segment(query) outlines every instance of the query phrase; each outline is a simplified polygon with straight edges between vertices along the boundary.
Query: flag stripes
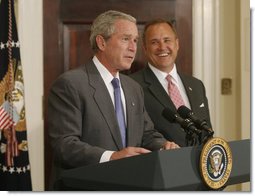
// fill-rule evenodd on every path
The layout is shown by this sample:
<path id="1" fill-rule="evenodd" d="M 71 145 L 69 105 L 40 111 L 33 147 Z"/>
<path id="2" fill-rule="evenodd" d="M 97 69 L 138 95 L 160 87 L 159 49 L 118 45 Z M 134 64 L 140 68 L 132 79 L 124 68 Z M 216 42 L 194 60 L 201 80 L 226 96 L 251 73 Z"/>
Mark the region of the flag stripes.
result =
<path id="1" fill-rule="evenodd" d="M 13 121 L 11 116 L 7 113 L 3 107 L 1 105 L 0 110 L 0 128 L 1 130 L 9 128 L 14 125 L 14 121 Z"/>

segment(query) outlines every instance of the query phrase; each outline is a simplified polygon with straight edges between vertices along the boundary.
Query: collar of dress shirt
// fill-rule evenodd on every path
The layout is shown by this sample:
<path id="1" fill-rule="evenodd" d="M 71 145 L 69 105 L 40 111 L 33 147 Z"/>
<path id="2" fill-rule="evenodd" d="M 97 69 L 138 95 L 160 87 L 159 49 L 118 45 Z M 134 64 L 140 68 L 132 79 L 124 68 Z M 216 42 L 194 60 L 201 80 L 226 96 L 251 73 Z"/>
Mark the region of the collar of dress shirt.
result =
<path id="1" fill-rule="evenodd" d="M 114 77 L 112 75 L 106 68 L 98 59 L 95 55 L 93 58 L 94 59 L 92 59 L 95 65 L 104 81 L 106 85 L 111 84 L 111 82 Z M 116 78 L 120 79 L 119 78 L 119 73 L 117 73 Z"/>
<path id="2" fill-rule="evenodd" d="M 95 55 L 92 60 L 94 63 L 102 78 L 107 88 L 110 95 L 111 99 L 114 105 L 114 90 L 111 82 L 114 77 L 112 75 L 99 60 Z M 116 78 L 118 78 L 120 82 L 121 96 L 122 101 L 123 105 L 124 112 L 125 118 L 125 122 L 126 120 L 126 104 L 124 94 L 121 83 L 119 76 L 119 71 L 116 75 Z"/>
<path id="3" fill-rule="evenodd" d="M 161 71 L 150 64 L 149 65 L 150 69 L 151 69 L 158 79 L 159 81 L 162 85 L 166 92 L 168 93 L 168 81 L 166 80 L 166 76 L 169 74 L 173 77 L 174 80 L 173 81 L 178 87 L 180 91 L 182 97 L 183 97 L 185 104 L 188 108 L 191 108 L 189 101 L 189 100 L 186 93 L 185 88 L 177 72 L 176 66 L 174 63 L 174 66 L 170 73 L 167 73 Z"/>
<path id="4" fill-rule="evenodd" d="M 153 66 L 149 63 L 148 64 L 150 68 L 154 73 L 158 79 L 159 79 L 160 83 L 167 83 L 166 76 L 169 74 L 173 77 L 175 83 L 178 83 L 178 76 L 177 71 L 175 63 L 174 66 L 170 73 L 169 73 L 164 72 Z"/>

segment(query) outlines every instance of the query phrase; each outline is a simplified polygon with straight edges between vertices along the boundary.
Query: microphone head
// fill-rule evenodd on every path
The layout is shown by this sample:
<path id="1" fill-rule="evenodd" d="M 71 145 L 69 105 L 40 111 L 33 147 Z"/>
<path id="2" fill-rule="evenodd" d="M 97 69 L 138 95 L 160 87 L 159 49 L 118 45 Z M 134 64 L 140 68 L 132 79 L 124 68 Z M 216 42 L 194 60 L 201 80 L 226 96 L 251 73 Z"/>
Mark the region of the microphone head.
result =
<path id="1" fill-rule="evenodd" d="M 177 111 L 182 118 L 187 119 L 191 119 L 199 129 L 204 130 L 211 136 L 214 134 L 213 130 L 208 126 L 205 120 L 202 120 L 198 119 L 190 109 L 183 105 L 179 107 Z"/>
<path id="2" fill-rule="evenodd" d="M 183 105 L 179 107 L 177 111 L 180 115 L 181 117 L 185 119 L 190 117 L 190 116 L 192 113 L 192 111 L 187 107 Z"/>
<path id="3" fill-rule="evenodd" d="M 162 112 L 162 114 L 165 118 L 171 122 L 175 122 L 175 121 L 177 117 L 176 113 L 169 108 L 165 108 Z"/>

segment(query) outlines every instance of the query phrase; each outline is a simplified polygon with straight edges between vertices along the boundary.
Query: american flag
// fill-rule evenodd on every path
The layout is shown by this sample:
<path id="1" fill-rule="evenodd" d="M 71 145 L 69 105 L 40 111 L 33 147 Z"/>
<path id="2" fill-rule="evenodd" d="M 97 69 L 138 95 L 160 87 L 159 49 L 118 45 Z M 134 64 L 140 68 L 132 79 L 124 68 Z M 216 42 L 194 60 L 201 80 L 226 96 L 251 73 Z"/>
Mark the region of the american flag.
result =
<path id="1" fill-rule="evenodd" d="M 14 125 L 16 124 L 16 123 L 19 119 L 19 117 L 17 113 L 12 111 L 11 113 L 10 110 L 14 108 L 11 108 L 9 102 L 5 101 L 3 105 L 0 108 L 0 128 L 1 130 L 10 128 Z M 12 115 L 9 114 L 12 113 Z"/>
<path id="2" fill-rule="evenodd" d="M 19 49 L 20 45 L 18 38 L 14 8 L 14 0 L 0 0 L 0 191 L 31 191 L 32 187 L 28 152 L 26 120 L 24 97 L 24 88 L 22 68 Z"/>

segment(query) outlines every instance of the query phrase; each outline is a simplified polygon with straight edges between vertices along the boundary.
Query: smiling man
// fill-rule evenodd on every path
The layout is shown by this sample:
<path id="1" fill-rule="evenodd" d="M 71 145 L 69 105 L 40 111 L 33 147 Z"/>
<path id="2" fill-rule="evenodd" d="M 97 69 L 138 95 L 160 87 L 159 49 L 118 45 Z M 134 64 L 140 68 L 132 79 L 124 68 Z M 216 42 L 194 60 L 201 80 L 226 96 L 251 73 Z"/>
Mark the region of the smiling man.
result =
<path id="1" fill-rule="evenodd" d="M 186 141 L 186 134 L 179 124 L 167 121 L 162 115 L 163 108 L 169 108 L 173 111 L 176 112 L 181 105 L 184 105 L 192 110 L 198 118 L 205 120 L 210 127 L 211 125 L 208 106 L 208 102 L 206 96 L 205 88 L 202 82 L 194 77 L 185 75 L 177 71 L 177 67 L 175 63 L 179 48 L 179 42 L 177 33 L 173 25 L 169 22 L 163 19 L 159 19 L 150 22 L 145 26 L 143 34 L 143 48 L 149 64 L 144 69 L 133 74 L 130 76 L 134 79 L 143 87 L 145 100 L 145 106 L 154 124 L 156 129 L 160 131 L 167 139 L 176 143 L 181 146 L 191 145 Z"/>

